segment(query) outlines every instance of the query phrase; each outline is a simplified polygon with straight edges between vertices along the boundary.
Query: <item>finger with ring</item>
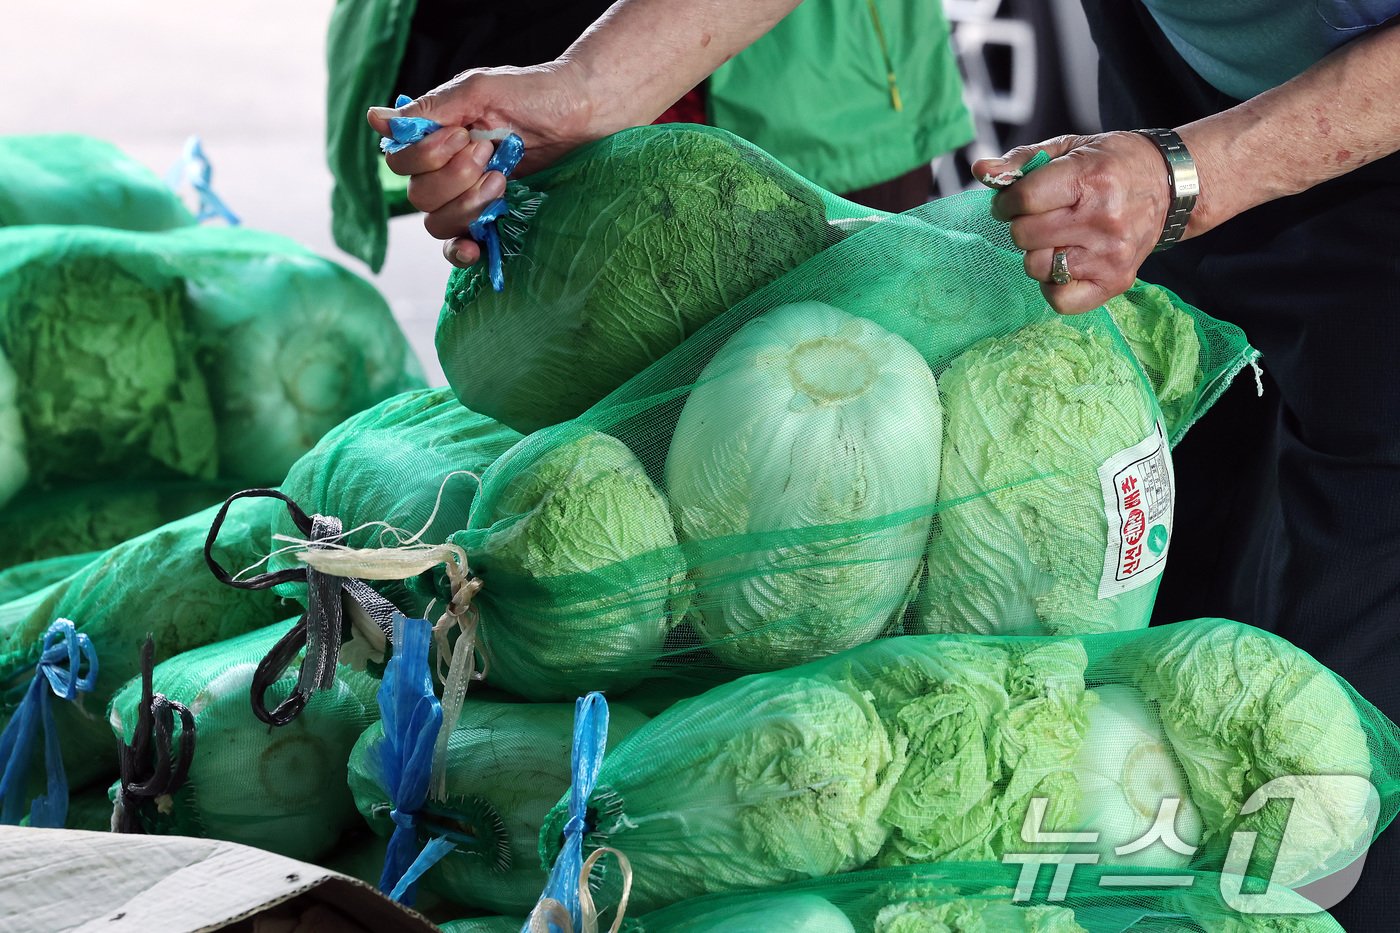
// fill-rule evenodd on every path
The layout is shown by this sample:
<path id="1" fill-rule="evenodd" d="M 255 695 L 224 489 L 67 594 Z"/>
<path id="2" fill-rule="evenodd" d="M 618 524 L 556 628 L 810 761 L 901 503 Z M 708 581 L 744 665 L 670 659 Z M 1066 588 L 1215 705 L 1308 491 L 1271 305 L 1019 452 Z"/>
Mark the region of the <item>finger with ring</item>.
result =
<path id="1" fill-rule="evenodd" d="M 1066 250 L 1055 250 L 1052 257 L 1050 279 L 1054 284 L 1063 286 L 1069 284 L 1072 279 L 1068 265 Z"/>

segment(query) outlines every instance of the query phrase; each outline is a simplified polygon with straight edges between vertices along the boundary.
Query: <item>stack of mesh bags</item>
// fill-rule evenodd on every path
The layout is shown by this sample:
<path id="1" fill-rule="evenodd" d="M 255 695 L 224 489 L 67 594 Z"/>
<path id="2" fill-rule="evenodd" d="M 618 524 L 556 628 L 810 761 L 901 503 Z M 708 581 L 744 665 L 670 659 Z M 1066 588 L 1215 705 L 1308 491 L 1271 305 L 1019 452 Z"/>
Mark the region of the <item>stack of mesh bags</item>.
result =
<path id="1" fill-rule="evenodd" d="M 1090 316 L 1059 318 L 1047 308 L 1006 236 L 987 221 L 985 197 L 954 199 L 897 217 L 843 220 L 831 198 L 769 167 L 822 206 L 821 251 L 738 302 L 728 295 L 692 305 L 655 270 L 671 266 L 696 276 L 704 250 L 660 237 L 585 252 L 584 217 L 646 217 L 633 199 L 531 177 L 546 196 L 511 220 L 524 223 L 517 254 L 505 257 L 505 289 L 495 293 L 479 270 L 454 274 L 439 331 L 439 350 L 460 399 L 528 433 L 482 472 L 463 527 L 423 538 L 455 546 L 470 571 L 485 686 L 522 699 L 549 703 L 598 689 L 648 713 L 747 672 L 779 670 L 850 649 L 898 651 L 910 635 L 944 632 L 1071 636 L 1144 629 L 1171 529 L 1170 447 L 1253 355 L 1240 334 L 1146 283 Z M 486 871 L 499 852 L 528 850 L 528 836 L 500 842 L 511 822 L 490 792 L 472 791 L 492 806 L 463 809 L 433 795 L 422 818 L 463 843 L 423 877 L 430 889 L 466 906 L 500 910 L 501 882 L 453 883 L 453 872 Z M 724 136 L 682 128 L 621 134 L 559 166 L 561 180 L 691 134 L 717 145 Z M 351 757 L 351 779 L 362 812 L 383 832 L 394 803 L 376 767 L 373 729 Z M 391 584 L 423 607 L 458 602 L 461 578 L 433 571 Z M 520 781 L 497 782 L 457 749 L 473 746 L 454 729 L 446 740 L 444 774 L 509 793 Z M 370 578 L 373 554 L 315 550 L 286 556 L 330 572 Z M 563 384 L 506 366 L 568 354 Z M 744 274 L 744 255 L 727 255 L 702 273 L 708 284 Z M 654 789 L 677 794 L 714 766 L 690 758 L 693 770 Z M 627 306 L 635 327 L 589 324 L 610 304 Z M 591 365 L 616 348 L 641 354 L 615 374 Z M 828 874 L 815 864 L 811 873 L 776 878 L 736 869 L 740 887 Z M 734 226 L 720 205 L 696 209 L 712 232 Z M 567 263 L 529 245 L 546 237 L 574 246 Z M 357 523 L 391 517 L 355 507 L 353 493 L 336 504 Z M 518 723 L 492 741 L 528 747 L 530 728 Z M 556 824 L 531 871 L 538 880 L 559 838 Z M 617 284 L 620 271 L 642 267 L 645 287 Z M 639 303 L 667 301 L 675 317 L 638 312 Z M 738 842 L 697 839 L 719 860 Z M 748 254 L 760 250 L 762 223 L 750 217 Z M 555 230 L 537 223 L 551 205 L 563 218 Z M 793 801 L 809 789 L 784 783 L 780 794 Z M 494 327 L 491 346 L 466 335 Z M 468 722 L 478 701 L 470 692 L 461 716 Z M 394 547 L 380 537 L 355 548 Z M 792 711 L 793 731 L 813 727 Z M 356 459 L 373 465 L 373 443 Z M 545 323 L 530 331 L 531 306 Z M 796 841 L 822 853 L 827 842 Z"/>
<path id="2" fill-rule="evenodd" d="M 143 831 L 214 838 L 255 846 L 302 860 L 326 857 L 344 834 L 359 824 L 345 777 L 350 748 L 368 726 L 379 718 L 375 697 L 379 681 L 363 671 L 340 666 L 330 687 L 318 690 L 295 720 L 272 729 L 254 715 L 248 698 L 257 667 L 285 631 L 280 623 L 178 654 L 153 668 L 150 690 L 186 707 L 190 717 L 170 737 L 170 747 L 177 752 L 188 741 L 189 757 L 182 779 L 164 795 L 130 795 L 125 802 Z M 144 696 L 141 677 L 129 681 L 113 698 L 108 715 L 116 739 L 128 745 L 135 741 Z M 271 686 L 271 697 L 279 700 L 292 690 L 297 672 L 289 670 Z M 114 800 L 131 790 L 119 782 L 110 792 Z"/>
<path id="3" fill-rule="evenodd" d="M 695 690 L 743 672 L 786 667 L 891 634 L 937 632 L 1075 634 L 1145 627 L 1169 540 L 1172 491 L 1169 446 L 1252 354 L 1237 330 L 1200 315 L 1163 290 L 1141 285 L 1109 310 L 1062 319 L 1048 309 L 1003 233 L 982 234 L 985 199 L 951 200 L 862 227 L 722 313 L 578 417 L 530 433 L 482 471 L 465 524 L 445 535 L 471 570 L 487 684 L 528 700 L 569 700 L 595 688 L 620 696 L 646 679 L 693 679 Z M 512 289 L 536 288 L 549 258 L 526 251 L 506 266 L 506 291 L 478 288 L 474 304 L 506 300 Z M 464 339 L 453 344 L 478 372 L 522 357 Z M 345 527 L 397 516 L 356 506 L 354 487 L 334 482 Z M 454 597 L 447 575 L 416 575 L 402 587 L 442 606 Z M 371 577 L 372 569 L 340 553 L 288 555 L 288 560 L 337 560 L 336 574 Z M 553 294 L 557 304 L 586 302 L 597 288 Z M 498 309 L 503 340 L 524 314 Z M 1143 349 L 1141 365 L 1115 319 L 1125 320 Z M 457 422 L 492 414 L 469 398 Z M 373 466 L 376 441 L 364 440 L 358 459 Z M 400 472 L 392 469 L 368 487 L 395 485 Z M 1169 398 L 1170 421 L 1157 401 L 1156 386 Z M 302 508 L 327 512 L 315 497 Z"/>
<path id="4" fill-rule="evenodd" d="M 1079 867 L 1064 891 L 1050 891 L 1049 872 L 1023 894 L 1015 867 L 981 863 L 955 863 L 864 871 L 801 882 L 757 892 L 700 897 L 624 920 L 624 933 L 747 933 L 760 930 L 784 933 L 1168 933 L 1339 933 L 1340 924 L 1292 890 L 1275 886 L 1240 897 L 1242 880 L 1204 872 L 1182 872 L 1184 883 L 1164 889 L 1150 872 L 1133 868 Z M 519 933 L 525 921 L 520 917 L 495 916 L 454 921 L 441 926 L 446 933 Z"/>
<path id="5" fill-rule="evenodd" d="M 49 704 L 53 720 L 44 726 L 46 737 L 25 747 L 5 750 L 5 821 L 15 822 L 30 809 L 27 801 L 44 793 L 47 752 L 43 745 L 51 740 L 59 748 L 68 787 L 75 791 L 97 784 L 105 789 L 118 771 L 117 749 L 103 714 L 117 690 L 140 671 L 142 644 L 149 633 L 160 659 L 262 628 L 284 618 L 288 609 L 261 594 L 236 591 L 219 583 L 206 568 L 203 547 L 215 510 L 209 509 L 163 526 L 102 552 L 64 577 L 0 605 L 0 720 L 7 728 L 22 714 L 39 715 L 33 704 Z M 69 703 L 53 696 L 30 697 L 31 683 L 45 676 L 42 668 L 56 664 L 44 649 L 53 627 L 66 621 L 73 627 L 69 641 L 87 641 L 98 662 L 91 691 L 77 693 Z M 257 562 L 273 524 L 276 502 L 259 502 L 233 517 L 227 542 L 220 542 L 214 553 L 219 560 L 242 569 Z"/>
<path id="6" fill-rule="evenodd" d="M 209 505 L 239 487 L 277 484 L 295 460 L 343 418 L 422 381 L 417 364 L 383 299 L 370 284 L 285 238 L 240 228 L 183 227 L 162 232 L 136 232 L 88 226 L 35 226 L 0 228 L 0 489 L 0 531 L 7 543 L 0 566 L 106 548 Z"/>

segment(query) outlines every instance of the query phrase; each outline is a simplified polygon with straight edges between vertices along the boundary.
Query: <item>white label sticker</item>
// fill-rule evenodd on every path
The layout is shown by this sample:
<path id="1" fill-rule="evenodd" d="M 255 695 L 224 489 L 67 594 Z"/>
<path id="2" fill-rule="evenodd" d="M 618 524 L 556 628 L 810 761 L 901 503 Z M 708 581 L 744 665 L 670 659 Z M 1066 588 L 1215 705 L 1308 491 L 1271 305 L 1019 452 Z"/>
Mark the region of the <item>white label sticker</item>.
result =
<path id="1" fill-rule="evenodd" d="M 1100 599 L 1112 597 L 1140 587 L 1159 577 L 1164 568 L 1172 531 L 1175 493 L 1173 468 L 1168 444 L 1160 422 L 1148 438 L 1108 459 L 1099 469 L 1107 522 L 1107 548 L 1098 595 Z"/>

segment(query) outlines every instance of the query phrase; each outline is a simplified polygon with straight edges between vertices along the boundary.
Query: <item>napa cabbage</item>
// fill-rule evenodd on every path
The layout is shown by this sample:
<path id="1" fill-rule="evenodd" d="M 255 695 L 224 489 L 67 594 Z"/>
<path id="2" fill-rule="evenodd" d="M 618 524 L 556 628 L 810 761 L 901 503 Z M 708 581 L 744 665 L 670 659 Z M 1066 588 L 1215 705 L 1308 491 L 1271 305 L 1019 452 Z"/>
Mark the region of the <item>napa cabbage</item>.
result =
<path id="1" fill-rule="evenodd" d="M 1181 768 L 1176 761 L 1156 714 L 1139 691 L 1126 685 L 1104 685 L 1090 691 L 1095 702 L 1088 711 L 1088 728 L 1074 765 L 1081 799 L 1076 825 L 1080 830 L 1098 832 L 1097 846 L 1103 864 L 1127 864 L 1158 868 L 1185 868 L 1202 838 L 1202 821 Z M 1159 841 L 1139 851 L 1117 854 L 1114 849 L 1135 843 L 1146 837 L 1162 813 L 1175 816 L 1169 823 L 1187 852 L 1173 849 Z"/>
<path id="2" fill-rule="evenodd" d="M 745 671 L 788 666 L 848 648 L 879 635 L 903 608 L 920 569 L 937 491 L 942 422 L 937 386 L 928 365 L 911 345 L 872 322 L 816 301 L 781 306 L 748 323 L 732 336 L 701 373 L 681 412 L 666 459 L 665 477 L 681 540 L 696 543 L 703 556 L 692 563 L 697 602 L 691 618 L 702 639 L 724 664 Z"/>
<path id="3" fill-rule="evenodd" d="M 632 899 L 639 912 L 705 893 L 778 884 L 852 870 L 870 861 L 889 835 L 880 817 L 904 765 L 904 747 L 891 741 L 868 695 L 848 682 L 754 674 L 677 705 L 645 725 L 605 757 L 589 807 L 594 816 L 585 846 L 614 846 L 627 854 L 634 871 Z M 541 860 L 552 865 L 567 814 L 567 797 L 552 809 L 540 834 Z"/>
<path id="4" fill-rule="evenodd" d="M 637 682 L 660 655 L 677 609 L 684 610 L 686 564 L 679 551 L 668 504 L 628 446 L 607 434 L 573 429 L 518 447 L 483 479 L 484 492 L 473 503 L 468 530 L 452 537 L 469 552 L 471 568 L 483 584 L 473 603 L 481 611 L 480 640 L 489 683 L 534 700 L 573 698 L 588 690 L 621 689 Z"/>
<path id="5" fill-rule="evenodd" d="M 1257 832 L 1256 857 L 1262 865 L 1275 860 L 1272 879 L 1291 887 L 1344 867 L 1368 844 L 1375 829 L 1374 797 L 1361 785 L 1298 786 L 1291 807 L 1275 802 L 1241 818 L 1241 807 L 1256 788 L 1276 778 L 1345 775 L 1371 780 L 1373 767 L 1367 732 L 1347 685 L 1306 653 L 1278 637 L 1218 618 L 1168 630 L 1135 652 L 1130 662 L 1135 684 L 1157 707 L 1165 734 L 1184 771 L 1194 802 L 1202 815 L 1205 845 L 1220 852 L 1234 829 Z M 1280 847 L 1287 827 L 1290 845 Z"/>
<path id="6" fill-rule="evenodd" d="M 447 833 L 458 847 L 423 876 L 427 889 L 455 903 L 504 913 L 525 914 L 533 908 L 548 878 L 538 858 L 538 834 L 548 811 L 569 787 L 574 704 L 511 704 L 469 698 L 446 745 L 446 795 L 428 802 L 418 818 L 428 834 Z M 387 837 L 393 831 L 387 785 L 378 766 L 383 724 L 376 724 L 365 732 L 350 755 L 349 781 L 358 809 L 376 832 Z M 608 746 L 619 744 L 648 718 L 620 702 L 609 703 Z"/>
<path id="7" fill-rule="evenodd" d="M 1103 600 L 1098 595 L 1109 531 L 1098 469 L 1111 457 L 1148 439 L 1155 431 L 1156 411 L 1149 388 L 1107 324 L 1092 320 L 1079 325 L 1051 320 L 1030 324 L 1010 334 L 978 343 L 952 362 L 940 377 L 945 423 L 940 498 L 943 504 L 930 545 L 922 618 L 914 631 L 995 634 L 1084 634 L 1145 626 L 1155 588 L 1146 585 Z"/>
<path id="8" fill-rule="evenodd" d="M 681 342 L 710 319 L 823 249 L 834 237 L 819 192 L 754 147 L 720 130 L 670 125 L 629 129 L 580 149 L 545 171 L 508 185 L 506 197 L 518 217 L 500 221 L 504 237 L 513 222 L 524 230 L 505 264 L 505 289 L 496 293 L 485 281 L 484 264 L 452 273 L 436 335 L 438 353 L 449 382 L 465 405 L 525 433 L 574 417 Z"/>
<path id="9" fill-rule="evenodd" d="M 766 933 L 856 933 L 855 928 L 844 912 L 817 894 L 794 892 L 775 892 L 747 897 L 697 908 L 692 914 L 675 922 L 668 922 L 663 919 L 656 922 L 644 917 L 640 923 L 648 933 L 752 933 L 757 930 Z"/>
<path id="10" fill-rule="evenodd" d="M 1021 905 L 980 898 L 956 898 L 942 901 L 909 901 L 893 903 L 881 909 L 876 916 L 872 933 L 1089 933 L 1076 921 L 1074 911 L 1068 907 L 1047 905 Z"/>
<path id="11" fill-rule="evenodd" d="M 179 654 L 154 667 L 153 690 L 187 706 L 195 722 L 195 748 L 186 783 L 163 806 L 141 803 L 143 823 L 153 832 L 222 839 L 273 851 L 292 858 L 313 860 L 327 851 L 356 821 L 353 800 L 346 783 L 347 759 L 357 739 L 379 715 L 376 699 L 378 680 L 341 666 L 331 687 L 317 690 L 298 719 L 272 730 L 250 713 L 249 696 L 255 671 L 265 655 L 286 634 L 287 624 L 278 624 Z M 113 697 L 108 717 L 113 732 L 123 743 L 132 741 L 139 713 L 142 685 L 139 676 L 127 682 Z M 277 701 L 289 694 L 299 674 L 292 665 L 271 689 Z"/>
<path id="12" fill-rule="evenodd" d="M 902 865 L 940 860 L 991 861 L 1024 848 L 1020 835 L 1032 797 L 1046 798 L 1045 828 L 1069 826 L 1080 806 L 1081 792 L 1073 766 L 1087 731 L 1087 712 L 1094 702 L 1083 686 L 1088 655 L 1076 640 L 1022 646 L 1004 643 L 938 639 L 900 651 L 880 645 L 870 646 L 878 668 L 865 682 L 882 717 L 898 743 L 907 747 L 907 764 L 881 820 L 892 828 L 889 842 L 880 858 L 880 865 Z"/>
<path id="13" fill-rule="evenodd" d="M 1202 362 L 1204 348 L 1193 316 L 1162 287 L 1139 282 L 1134 289 L 1109 301 L 1105 306 L 1148 378 L 1160 407 L 1168 436 L 1176 440 L 1197 416 L 1196 405 L 1203 393 L 1205 377 Z"/>

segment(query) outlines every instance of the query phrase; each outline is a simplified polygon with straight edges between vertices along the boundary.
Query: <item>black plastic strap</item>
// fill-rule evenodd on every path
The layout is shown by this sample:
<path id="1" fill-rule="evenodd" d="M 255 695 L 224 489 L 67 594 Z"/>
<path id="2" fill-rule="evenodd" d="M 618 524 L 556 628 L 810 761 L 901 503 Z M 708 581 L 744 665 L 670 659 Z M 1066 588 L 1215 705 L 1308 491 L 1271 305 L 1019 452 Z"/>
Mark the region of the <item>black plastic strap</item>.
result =
<path id="1" fill-rule="evenodd" d="M 250 691 L 253 711 L 259 720 L 273 726 L 286 725 L 300 715 L 311 695 L 318 689 L 333 687 L 341 647 L 348 634 L 344 623 L 346 611 L 363 613 L 390 639 L 396 607 L 366 583 L 355 579 L 340 577 L 304 567 L 263 574 L 244 580 L 236 580 L 212 557 L 212 549 L 231 503 L 241 498 L 277 498 L 285 503 L 295 525 L 312 545 L 341 537 L 343 529 L 339 518 L 319 515 L 309 516 L 287 496 L 273 489 L 250 489 L 229 496 L 216 515 L 205 545 L 206 563 L 222 583 L 242 589 L 267 589 L 285 582 L 307 583 L 306 611 L 260 662 L 254 673 Z M 296 686 L 285 699 L 270 711 L 267 707 L 267 693 L 303 648 L 305 649 Z"/>
<path id="2" fill-rule="evenodd" d="M 144 833 L 139 811 L 144 801 L 175 794 L 186 782 L 195 750 L 196 730 L 193 714 L 182 704 L 153 691 L 154 641 L 149 633 L 141 649 L 142 691 L 137 713 L 137 720 L 131 744 L 119 741 L 119 765 L 120 781 L 118 796 L 120 817 L 115 828 L 121 833 Z M 180 721 L 180 739 L 173 749 L 176 715 Z"/>

